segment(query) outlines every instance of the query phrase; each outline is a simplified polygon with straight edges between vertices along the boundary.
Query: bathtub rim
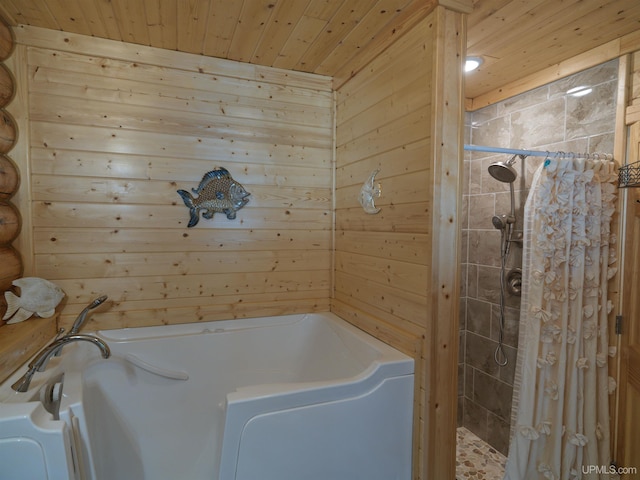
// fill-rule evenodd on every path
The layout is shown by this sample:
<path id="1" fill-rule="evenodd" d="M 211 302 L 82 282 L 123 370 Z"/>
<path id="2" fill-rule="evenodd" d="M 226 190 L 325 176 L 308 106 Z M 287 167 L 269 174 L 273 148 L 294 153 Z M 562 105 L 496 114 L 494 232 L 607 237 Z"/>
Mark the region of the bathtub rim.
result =
<path id="1" fill-rule="evenodd" d="M 126 343 L 135 341 L 195 335 L 238 332 L 249 329 L 294 325 L 308 319 L 321 319 L 327 321 L 329 326 L 339 335 L 344 332 L 373 349 L 380 352 L 380 356 L 371 362 L 357 376 L 345 377 L 344 381 L 365 379 L 377 368 L 379 363 L 387 364 L 393 371 L 393 375 L 414 374 L 414 362 L 413 358 L 352 324 L 344 319 L 331 312 L 315 312 L 287 315 L 184 323 L 178 324 L 98 330 L 91 333 L 111 343 Z M 0 403 L 22 403 L 39 401 L 39 390 L 55 376 L 62 372 L 67 373 L 83 370 L 99 359 L 94 358 L 93 352 L 86 345 L 72 344 L 64 349 L 74 351 L 51 359 L 50 364 L 46 371 L 37 373 L 28 392 L 21 393 L 11 390 L 10 385 L 22 376 L 26 370 L 28 364 L 37 354 L 27 360 L 10 376 L 0 384 Z M 78 358 L 86 362 L 81 370 L 75 369 L 67 370 L 67 365 Z M 318 386 L 325 382 L 298 382 L 297 385 L 309 383 L 305 387 Z M 246 387 L 245 393 L 251 396 L 258 392 L 248 392 L 254 387 Z M 263 393 L 268 395 L 267 388 Z M 293 388 L 292 392 L 299 389 Z"/>
<path id="2" fill-rule="evenodd" d="M 330 329 L 338 338 L 339 342 L 362 367 L 356 373 L 325 380 L 281 382 L 265 382 L 241 387 L 229 394 L 234 402 L 292 394 L 296 396 L 303 392 L 318 391 L 324 389 L 332 390 L 336 387 L 352 384 L 367 384 L 376 378 L 409 375 L 415 374 L 415 362 L 413 358 L 371 335 L 331 312 L 314 312 L 287 315 L 228 320 L 218 320 L 203 322 L 106 330 L 98 330 L 95 334 L 112 345 L 115 357 L 119 357 L 118 350 L 129 343 L 141 342 L 193 336 L 231 334 L 280 327 L 296 327 L 305 328 L 304 322 L 312 323 L 310 328 L 318 328 L 313 322 L 319 322 Z"/>

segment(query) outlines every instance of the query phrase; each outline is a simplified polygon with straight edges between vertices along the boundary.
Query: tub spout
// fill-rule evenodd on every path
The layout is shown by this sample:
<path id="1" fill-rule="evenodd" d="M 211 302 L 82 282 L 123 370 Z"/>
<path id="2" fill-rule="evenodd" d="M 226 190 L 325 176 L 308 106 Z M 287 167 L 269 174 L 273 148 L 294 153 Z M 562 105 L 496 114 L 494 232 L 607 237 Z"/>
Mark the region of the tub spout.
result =
<path id="1" fill-rule="evenodd" d="M 108 299 L 107 295 L 103 295 L 93 300 L 87 307 L 86 306 L 78 316 L 74 322 L 69 332 L 66 336 L 78 334 L 79 331 L 85 322 L 89 311 L 95 308 L 103 303 Z M 55 350 L 51 356 L 60 356 L 62 349 L 63 343 Z M 64 329 L 60 329 L 60 333 L 64 332 Z M 41 371 L 46 367 L 46 362 L 43 367 Z"/>
<path id="2" fill-rule="evenodd" d="M 87 341 L 92 343 L 98 347 L 101 351 L 103 358 L 109 358 L 111 353 L 108 345 L 101 339 L 92 335 L 78 334 L 69 334 L 54 341 L 46 347 L 29 363 L 27 372 L 17 381 L 12 385 L 12 389 L 19 392 L 26 392 L 28 389 L 33 376 L 36 371 L 44 371 L 49 360 L 57 352 L 65 345 L 72 342 L 81 341 Z"/>

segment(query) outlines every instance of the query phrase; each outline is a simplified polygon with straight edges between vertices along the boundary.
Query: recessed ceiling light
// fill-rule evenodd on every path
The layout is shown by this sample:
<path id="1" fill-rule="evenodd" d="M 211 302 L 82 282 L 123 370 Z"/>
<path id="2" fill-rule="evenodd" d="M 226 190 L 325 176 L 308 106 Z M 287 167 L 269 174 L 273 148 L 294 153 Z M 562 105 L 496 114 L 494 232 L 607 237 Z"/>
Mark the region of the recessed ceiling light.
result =
<path id="1" fill-rule="evenodd" d="M 575 97 L 579 97 L 587 95 L 592 92 L 592 88 L 588 86 L 579 86 L 570 89 L 566 92 L 567 94 Z"/>
<path id="2" fill-rule="evenodd" d="M 483 59 L 480 57 L 467 57 L 465 64 L 465 72 L 469 72 L 474 70 L 478 68 L 483 62 Z"/>

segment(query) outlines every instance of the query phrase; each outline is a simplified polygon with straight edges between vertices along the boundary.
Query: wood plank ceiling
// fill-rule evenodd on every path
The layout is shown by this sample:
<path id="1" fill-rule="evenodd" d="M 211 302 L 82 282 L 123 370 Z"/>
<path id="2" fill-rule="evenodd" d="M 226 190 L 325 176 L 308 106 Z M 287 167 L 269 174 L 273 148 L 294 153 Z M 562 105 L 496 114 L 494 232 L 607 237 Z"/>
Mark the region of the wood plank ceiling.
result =
<path id="1" fill-rule="evenodd" d="M 343 78 L 347 78 L 358 64 L 354 59 L 359 52 L 371 45 L 379 49 L 391 39 L 410 26 L 412 20 L 429 10 L 436 0 L 1 0 L 0 15 L 10 26 L 24 24 L 198 54 Z M 640 0 L 473 0 L 473 10 L 468 19 L 468 54 L 483 56 L 485 63 L 467 78 L 466 97 L 476 98 L 602 45 L 640 30 Z M 466 3 L 440 0 L 440 3 Z"/>

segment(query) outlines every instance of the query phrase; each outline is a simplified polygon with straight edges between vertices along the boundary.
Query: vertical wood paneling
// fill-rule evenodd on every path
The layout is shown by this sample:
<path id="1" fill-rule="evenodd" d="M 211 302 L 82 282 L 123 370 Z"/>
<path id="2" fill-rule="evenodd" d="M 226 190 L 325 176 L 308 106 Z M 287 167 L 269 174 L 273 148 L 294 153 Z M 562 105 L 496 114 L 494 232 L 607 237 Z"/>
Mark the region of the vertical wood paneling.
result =
<path id="1" fill-rule="evenodd" d="M 68 294 L 60 322 L 67 325 L 92 297 L 104 293 L 114 302 L 86 328 L 107 328 L 329 310 L 332 214 L 331 171 L 333 136 L 333 98 L 330 79 L 260 67 L 255 67 L 106 41 L 91 41 L 57 32 L 37 30 L 36 36 L 18 35 L 25 53 L 28 82 L 21 87 L 29 96 L 21 100 L 29 120 L 30 204 L 23 214 L 30 221 L 33 241 L 31 273 L 57 282 Z M 201 219 L 194 229 L 185 228 L 190 214 L 175 190 L 196 188 L 204 172 L 223 165 L 251 194 L 249 204 L 239 211 L 235 221 L 217 213 L 212 220 Z M 125 15 L 130 7 L 119 1 L 113 4 L 115 15 Z"/>
<path id="2" fill-rule="evenodd" d="M 244 2 L 238 18 L 237 19 L 236 27 L 230 48 L 228 53 L 230 57 L 238 60 L 247 62 L 251 59 L 260 39 L 262 38 L 266 27 L 269 23 L 275 9 L 275 3 L 271 0 L 257 0 L 253 2 Z"/>
<path id="3" fill-rule="evenodd" d="M 464 56 L 464 15 L 437 6 L 427 17 L 338 89 L 336 118 L 337 160 L 336 217 L 336 280 L 332 310 L 355 324 L 413 356 L 416 361 L 416 385 L 414 405 L 414 478 L 455 478 L 455 413 L 457 345 L 459 270 L 458 245 L 460 235 L 459 216 L 461 171 L 462 93 L 461 60 Z M 376 215 L 367 215 L 356 201 L 360 188 L 371 172 L 380 169 L 376 181 L 382 185 L 382 196 L 374 203 L 382 210 Z"/>
<path id="4" fill-rule="evenodd" d="M 204 40 L 203 53 L 205 55 L 222 58 L 226 58 L 231 44 L 234 33 L 237 27 L 237 19 L 240 14 L 244 2 L 230 2 L 227 0 L 210 0 L 210 5 L 209 14 L 207 22 L 207 35 Z"/>
<path id="5" fill-rule="evenodd" d="M 203 40 L 205 36 L 207 27 L 207 17 L 209 10 L 209 2 L 200 0 L 190 0 L 181 2 L 181 8 L 176 8 L 176 25 L 180 25 L 181 30 L 181 34 L 177 39 L 177 50 L 192 53 L 198 53 L 202 51 Z M 152 11 L 155 9 L 151 7 Z"/>
<path id="6" fill-rule="evenodd" d="M 339 87 L 418 22 L 437 5 L 470 14 L 469 42 L 470 54 L 484 56 L 484 65 L 467 78 L 466 95 L 474 109 L 502 100 L 638 49 L 640 38 L 637 19 L 640 15 L 640 3 L 634 0 L 585 1 L 581 0 L 265 0 L 3 0 L 0 4 L 0 15 L 12 26 L 27 25 L 156 47 L 332 76 Z"/>
<path id="7" fill-rule="evenodd" d="M 618 81 L 616 99 L 616 119 L 613 156 L 618 164 L 623 164 L 626 157 L 629 133 L 626 127 L 626 108 L 631 102 L 630 91 L 631 55 L 624 55 L 619 58 L 618 67 Z M 619 267 L 613 279 L 608 284 L 607 296 L 616 307 L 609 312 L 608 321 L 608 336 L 610 344 L 617 343 L 618 353 L 620 350 L 620 340 L 616 333 L 616 316 L 622 312 L 626 315 L 625 306 L 626 296 L 624 289 L 625 282 L 624 278 L 626 262 L 624 252 L 627 245 L 627 239 L 616 244 L 616 256 Z M 621 427 L 617 413 L 617 409 L 620 402 L 619 396 L 624 390 L 622 368 L 622 355 L 619 353 L 614 359 L 610 359 L 608 363 L 609 375 L 616 380 L 618 387 L 609 400 L 611 456 L 614 461 L 622 457 L 618 455 L 618 443 L 621 438 Z M 620 233 L 620 237 L 626 231 L 625 204 L 627 200 L 624 193 L 617 195 L 616 211 L 612 219 L 611 231 Z"/>
<path id="8" fill-rule="evenodd" d="M 640 328 L 640 317 L 638 313 L 637 288 L 639 276 L 640 222 L 638 222 L 640 197 L 638 189 L 633 187 L 619 190 L 620 215 L 614 218 L 621 228 L 612 231 L 620 230 L 624 236 L 618 247 L 617 257 L 620 268 L 618 274 L 617 291 L 613 292 L 617 308 L 612 310 L 612 315 L 622 315 L 622 332 L 616 336 L 613 328 L 614 322 L 610 322 L 609 333 L 611 339 L 616 339 L 618 351 L 614 361 L 609 361 L 609 373 L 616 381 L 615 402 L 610 408 L 612 423 L 612 458 L 615 463 L 621 465 L 632 465 L 640 442 L 637 408 L 640 389 L 638 370 L 638 343 Z M 640 162 L 640 51 L 620 57 L 618 92 L 618 105 L 614 157 L 622 165 Z"/>
<path id="9" fill-rule="evenodd" d="M 440 7 L 436 9 L 434 67 L 432 80 L 433 96 L 433 107 L 431 111 L 433 122 L 432 161 L 433 181 L 432 251 L 430 323 L 432 334 L 427 336 L 427 351 L 430 357 L 427 363 L 429 386 L 425 443 L 427 443 L 425 458 L 432 478 L 455 478 L 456 412 L 456 403 L 451 400 L 457 397 L 458 325 L 459 313 L 461 229 L 463 134 L 463 107 L 462 103 L 464 82 L 462 74 L 466 48 L 466 16 Z"/>
<path id="10" fill-rule="evenodd" d="M 282 48 L 288 40 L 296 25 L 298 20 L 303 14 L 307 8 L 307 2 L 300 0 L 283 0 L 276 3 L 274 7 L 273 18 L 274 20 L 268 23 L 262 34 L 262 38 L 257 44 L 253 52 L 251 63 L 257 63 L 265 65 L 273 65 L 280 53 Z"/>
<path id="11" fill-rule="evenodd" d="M 176 3 L 172 0 L 145 0 L 145 10 L 148 22 L 150 44 L 152 45 L 171 50 L 176 50 L 178 43 L 177 33 L 178 27 L 177 17 L 178 15 Z M 110 35 L 102 35 L 101 38 L 114 38 Z M 201 41 L 200 49 L 204 48 Z"/>
<path id="12" fill-rule="evenodd" d="M 146 18 L 145 9 L 145 5 L 141 2 L 132 2 L 128 0 L 112 0 L 108 2 L 99 2 L 102 3 L 109 3 L 113 11 L 113 16 L 119 29 L 120 37 L 122 41 L 144 45 L 150 45 L 149 32 L 149 23 Z M 77 32 L 72 29 L 66 31 Z M 65 10 L 57 10 L 60 13 Z"/>

